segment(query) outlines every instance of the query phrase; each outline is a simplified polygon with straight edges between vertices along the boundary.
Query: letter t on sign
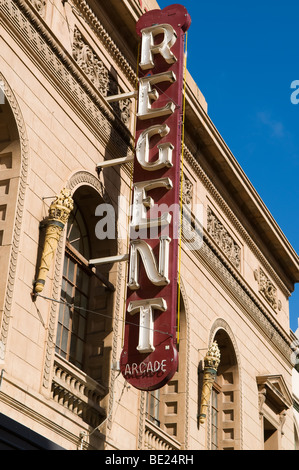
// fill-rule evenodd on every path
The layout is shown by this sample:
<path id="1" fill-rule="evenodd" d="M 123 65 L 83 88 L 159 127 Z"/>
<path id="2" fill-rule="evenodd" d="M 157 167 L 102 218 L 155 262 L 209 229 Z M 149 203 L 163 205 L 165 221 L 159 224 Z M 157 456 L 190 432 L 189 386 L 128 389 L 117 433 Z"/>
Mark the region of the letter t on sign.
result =
<path id="1" fill-rule="evenodd" d="M 154 351 L 155 349 L 153 341 L 154 335 L 154 327 L 153 310 L 166 311 L 167 307 L 165 300 L 161 298 L 150 299 L 129 302 L 128 311 L 131 315 L 135 315 L 136 313 L 140 312 L 139 330 L 139 343 L 136 349 L 141 353 L 149 353 Z"/>

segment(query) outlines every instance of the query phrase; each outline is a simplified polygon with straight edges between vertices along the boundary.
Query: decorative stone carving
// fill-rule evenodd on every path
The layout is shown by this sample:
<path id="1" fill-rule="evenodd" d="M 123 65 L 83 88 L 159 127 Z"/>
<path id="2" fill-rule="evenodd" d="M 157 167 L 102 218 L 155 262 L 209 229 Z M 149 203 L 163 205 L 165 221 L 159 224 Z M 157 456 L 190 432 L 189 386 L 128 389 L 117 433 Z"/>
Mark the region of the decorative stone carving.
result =
<path id="1" fill-rule="evenodd" d="M 80 68 L 84 71 L 96 88 L 100 91 L 102 95 L 107 96 L 108 89 L 109 85 L 109 75 L 108 71 L 101 60 L 99 59 L 88 44 L 84 41 L 80 32 L 76 27 L 74 32 L 73 49 L 73 56 Z"/>
<path id="2" fill-rule="evenodd" d="M 182 200 L 183 204 L 191 205 L 192 204 L 193 192 L 193 185 L 191 181 L 184 175 L 183 176 L 183 181 L 182 196 Z"/>
<path id="3" fill-rule="evenodd" d="M 73 4 L 77 6 L 77 10 L 81 12 L 80 16 L 84 17 L 86 21 L 97 35 L 103 46 L 109 53 L 118 64 L 119 66 L 130 81 L 132 86 L 134 87 L 136 83 L 136 74 L 135 72 L 122 53 L 113 41 L 111 37 L 105 29 L 101 23 L 99 19 L 94 13 L 90 6 L 86 0 L 73 0 Z"/>
<path id="4" fill-rule="evenodd" d="M 124 99 L 126 100 L 122 100 L 116 103 L 111 103 L 111 106 L 114 107 L 115 112 L 118 114 L 120 114 L 122 121 L 126 124 L 129 122 L 130 116 L 131 115 L 130 110 L 131 100 L 129 99 Z"/>
<path id="5" fill-rule="evenodd" d="M 77 27 L 74 31 L 73 48 L 73 56 L 79 66 L 84 72 L 99 92 L 104 96 L 112 95 L 122 93 L 116 81 L 111 75 L 100 58 L 96 54 L 83 38 Z M 130 100 L 126 99 L 118 102 L 111 103 L 112 108 L 125 124 L 129 121 L 130 115 Z"/>
<path id="6" fill-rule="evenodd" d="M 291 293 L 287 287 L 282 281 L 253 240 L 228 205 L 214 185 L 211 180 L 200 165 L 198 161 L 199 154 L 194 149 L 192 154 L 185 143 L 184 148 L 184 158 L 186 159 L 190 166 L 196 174 L 196 176 L 202 183 L 205 186 L 209 193 L 217 203 L 232 225 L 247 244 L 257 258 L 267 269 L 270 274 L 286 297 L 290 297 Z"/>
<path id="7" fill-rule="evenodd" d="M 207 230 L 210 235 L 215 242 L 221 249 L 225 254 L 232 264 L 240 271 L 240 257 L 241 249 L 233 239 L 226 229 L 209 207 L 207 209 Z"/>
<path id="8" fill-rule="evenodd" d="M 31 0 L 31 2 L 34 7 L 37 11 L 41 17 L 43 17 L 45 16 L 46 8 L 46 0 Z"/>
<path id="9" fill-rule="evenodd" d="M 271 306 L 272 308 L 276 309 L 281 310 L 282 305 L 280 300 L 277 300 L 277 289 L 270 279 L 267 276 L 264 272 L 260 266 L 258 270 L 257 268 L 254 273 L 255 278 L 257 281 L 259 285 L 259 291 Z"/>
<path id="10" fill-rule="evenodd" d="M 42 255 L 37 279 L 34 285 L 34 293 L 40 293 L 43 289 L 48 271 L 52 261 L 61 235 L 64 227 L 67 222 L 69 215 L 73 208 L 73 201 L 70 190 L 64 188 L 59 195 L 55 199 L 52 203 L 49 209 L 49 217 L 46 223 L 46 231 Z"/>
<path id="11" fill-rule="evenodd" d="M 221 354 L 218 345 L 216 341 L 214 341 L 208 350 L 206 355 L 204 359 L 204 371 L 203 384 L 201 398 L 201 404 L 200 415 L 199 419 L 202 424 L 204 423 L 207 415 L 207 411 L 209 404 L 212 387 L 216 377 L 217 371 L 220 361 Z"/>

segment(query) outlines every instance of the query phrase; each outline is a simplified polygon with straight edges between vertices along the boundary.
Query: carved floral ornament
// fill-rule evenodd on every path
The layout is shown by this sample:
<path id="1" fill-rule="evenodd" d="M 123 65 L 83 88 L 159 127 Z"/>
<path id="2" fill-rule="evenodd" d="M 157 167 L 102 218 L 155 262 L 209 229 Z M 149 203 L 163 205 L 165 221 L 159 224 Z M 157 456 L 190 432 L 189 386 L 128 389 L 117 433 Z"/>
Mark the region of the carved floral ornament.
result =
<path id="1" fill-rule="evenodd" d="M 31 0 L 31 2 L 34 7 L 37 11 L 41 17 L 43 17 L 45 16 L 46 8 L 46 0 Z"/>
<path id="2" fill-rule="evenodd" d="M 185 174 L 183 176 L 182 201 L 184 205 L 185 204 L 189 205 L 192 203 L 193 195 L 193 183 L 187 178 Z"/>
<path id="3" fill-rule="evenodd" d="M 233 239 L 221 222 L 209 207 L 207 209 L 207 230 L 210 235 L 214 241 L 224 253 L 233 265 L 239 270 L 241 265 L 241 249 Z"/>
<path id="4" fill-rule="evenodd" d="M 276 309 L 281 310 L 282 306 L 281 301 L 277 299 L 277 288 L 267 276 L 264 272 L 260 266 L 259 268 L 254 271 L 254 276 L 259 286 L 259 291 L 271 306 L 272 308 L 276 310 Z"/>
<path id="5" fill-rule="evenodd" d="M 106 98 L 109 94 L 117 94 L 121 92 L 120 88 L 115 80 L 111 75 L 102 61 L 93 50 L 90 46 L 83 38 L 81 33 L 77 27 L 75 27 L 73 41 L 73 56 L 80 68 L 88 77 L 98 91 Z M 110 103 L 116 113 L 120 116 L 125 125 L 129 120 L 130 116 L 130 100 L 126 99 L 115 103 Z"/>

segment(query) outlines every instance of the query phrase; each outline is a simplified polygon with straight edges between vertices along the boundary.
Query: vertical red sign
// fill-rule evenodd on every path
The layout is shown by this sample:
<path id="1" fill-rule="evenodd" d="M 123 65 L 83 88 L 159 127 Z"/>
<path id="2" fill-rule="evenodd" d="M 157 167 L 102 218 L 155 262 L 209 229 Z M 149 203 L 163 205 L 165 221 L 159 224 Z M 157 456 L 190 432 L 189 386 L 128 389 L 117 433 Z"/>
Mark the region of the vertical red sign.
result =
<path id="1" fill-rule="evenodd" d="M 120 360 L 120 365 L 123 376 L 131 385 L 142 390 L 155 390 L 167 383 L 177 370 L 178 356 L 176 345 L 178 247 L 180 180 L 180 163 L 181 151 L 184 57 L 184 36 L 192 21 L 185 7 L 176 4 L 160 10 L 149 11 L 139 19 L 136 29 L 141 41 L 139 72 L 139 87 L 136 134 L 136 155 L 134 163 L 132 213 L 130 229 L 130 252 L 124 342 Z"/>

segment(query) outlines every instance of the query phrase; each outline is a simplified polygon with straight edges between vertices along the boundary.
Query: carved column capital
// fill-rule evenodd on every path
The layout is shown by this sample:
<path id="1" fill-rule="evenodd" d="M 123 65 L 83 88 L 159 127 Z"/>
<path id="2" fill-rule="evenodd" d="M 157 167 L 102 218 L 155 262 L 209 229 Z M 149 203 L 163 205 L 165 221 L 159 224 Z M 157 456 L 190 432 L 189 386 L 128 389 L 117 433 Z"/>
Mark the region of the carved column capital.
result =
<path id="1" fill-rule="evenodd" d="M 70 213 L 73 208 L 73 200 L 69 189 L 64 188 L 51 204 L 49 210 L 49 216 L 45 223 L 46 231 L 40 265 L 38 275 L 34 285 L 34 293 L 37 294 L 43 291 L 46 278 L 48 272 L 52 261 L 61 235 L 64 227 L 68 220 Z"/>

